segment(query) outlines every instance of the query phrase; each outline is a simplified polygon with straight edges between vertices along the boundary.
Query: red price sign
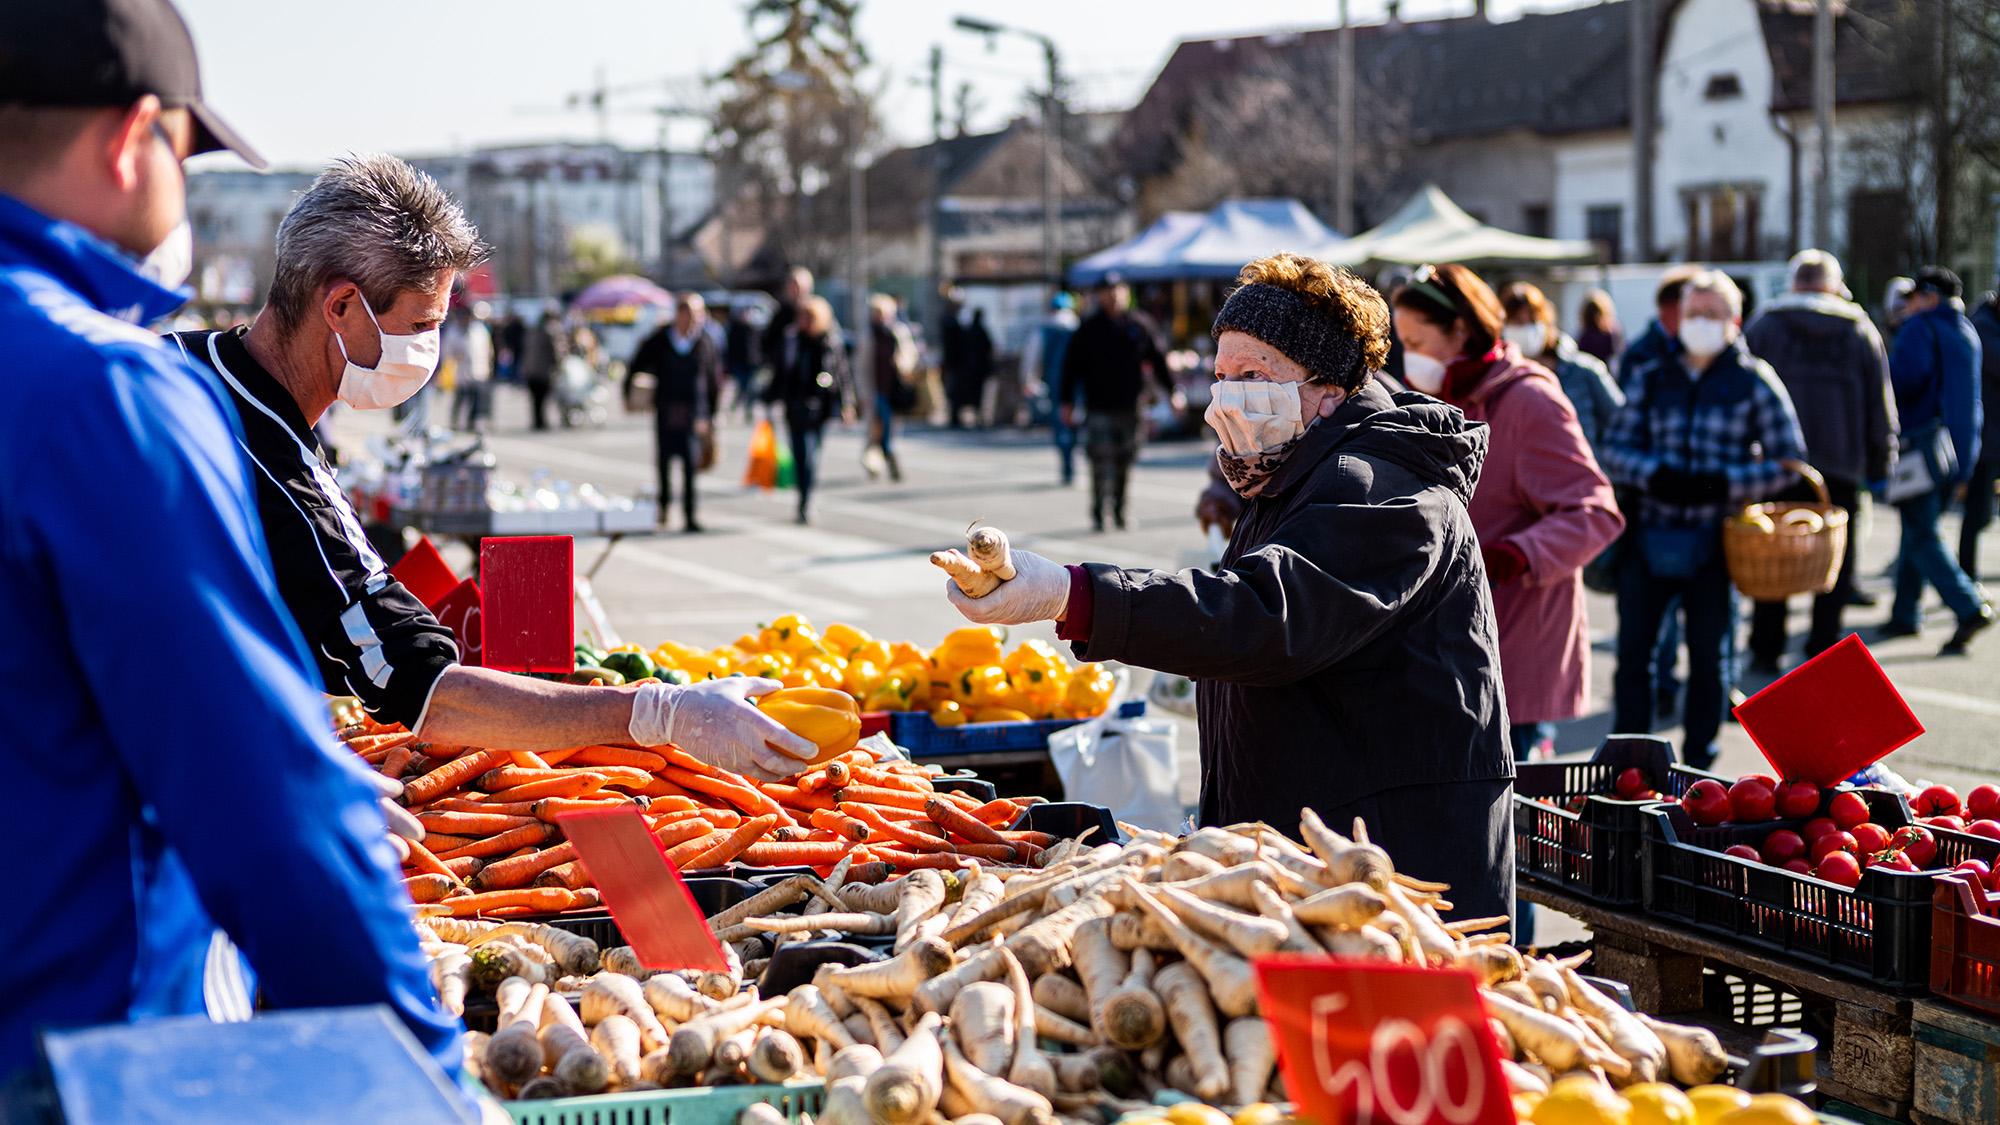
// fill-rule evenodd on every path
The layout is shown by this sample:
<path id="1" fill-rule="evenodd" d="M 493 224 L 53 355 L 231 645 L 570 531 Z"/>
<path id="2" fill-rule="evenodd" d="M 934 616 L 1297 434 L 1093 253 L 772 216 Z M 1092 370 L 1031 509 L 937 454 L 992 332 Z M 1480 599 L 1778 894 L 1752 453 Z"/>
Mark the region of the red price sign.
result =
<path id="1" fill-rule="evenodd" d="M 1302 955 L 1274 955 L 1255 962 L 1262 1010 L 1276 1040 L 1287 1088 L 1302 1108 L 1300 1116 L 1322 1125 L 1513 1125 L 1515 1120 L 1509 1092 L 1472 974 Z"/>
<path id="2" fill-rule="evenodd" d="M 439 622 L 452 630 L 459 644 L 461 664 L 474 667 L 483 666 L 483 608 L 480 588 L 472 579 L 466 579 L 430 609 Z"/>
<path id="3" fill-rule="evenodd" d="M 575 645 L 573 539 L 567 535 L 483 539 L 480 548 L 480 576 L 484 598 L 484 666 L 504 671 L 523 672 L 568 672 L 573 670 Z"/>

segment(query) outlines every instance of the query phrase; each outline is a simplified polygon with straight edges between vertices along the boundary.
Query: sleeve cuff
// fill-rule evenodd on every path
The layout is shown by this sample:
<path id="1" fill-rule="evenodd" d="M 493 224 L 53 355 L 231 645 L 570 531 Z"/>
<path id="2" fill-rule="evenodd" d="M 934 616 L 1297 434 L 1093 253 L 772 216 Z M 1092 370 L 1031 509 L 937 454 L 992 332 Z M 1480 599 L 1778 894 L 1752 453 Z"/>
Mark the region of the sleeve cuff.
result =
<path id="1" fill-rule="evenodd" d="M 1069 593 L 1064 619 L 1056 623 L 1058 639 L 1066 642 L 1087 643 L 1091 635 L 1095 608 L 1094 590 L 1087 571 L 1081 565 L 1068 565 L 1069 579 Z"/>

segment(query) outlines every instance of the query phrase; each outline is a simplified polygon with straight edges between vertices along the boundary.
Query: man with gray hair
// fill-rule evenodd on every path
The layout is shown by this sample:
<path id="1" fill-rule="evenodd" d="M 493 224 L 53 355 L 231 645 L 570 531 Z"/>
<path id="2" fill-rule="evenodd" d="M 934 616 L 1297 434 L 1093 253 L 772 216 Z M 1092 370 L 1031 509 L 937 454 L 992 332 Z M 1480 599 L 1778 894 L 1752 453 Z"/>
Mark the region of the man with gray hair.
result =
<path id="1" fill-rule="evenodd" d="M 269 301 L 246 330 L 182 333 L 173 338 L 191 359 L 212 369 L 235 399 L 279 590 L 318 661 L 329 692 L 354 695 L 382 722 L 403 724 L 429 742 L 531 752 L 602 743 L 676 744 L 709 762 L 770 780 L 794 772 L 816 749 L 745 701 L 779 688 L 777 680 L 735 678 L 685 686 L 654 683 L 619 689 L 552 683 L 461 664 L 453 635 L 393 575 L 369 543 L 311 429 L 336 399 L 361 410 L 390 408 L 419 391 L 438 364 L 440 332 L 454 280 L 486 252 L 458 204 L 430 177 L 391 155 L 369 155 L 338 161 L 310 186 L 279 225 L 276 275 Z"/>
<path id="2" fill-rule="evenodd" d="M 1853 512 L 1865 483 L 1886 481 L 1895 450 L 1897 419 L 1884 344 L 1865 311 L 1849 298 L 1838 260 L 1823 250 L 1807 249 L 1791 259 L 1789 292 L 1765 303 L 1743 334 L 1750 352 L 1772 366 L 1796 407 L 1809 463 L 1822 474 L 1832 503 Z M 1815 598 L 1803 656 L 1813 657 L 1842 637 L 1842 613 L 1851 596 L 1859 543 L 1850 536 L 1834 589 Z M 1775 677 L 1787 645 L 1785 602 L 1761 602 L 1754 608 L 1749 643 L 1754 671 Z M 1811 485 L 1802 482 L 1777 495 L 1780 500 L 1817 500 Z"/>
<path id="3" fill-rule="evenodd" d="M 1614 678 L 1615 731 L 1642 733 L 1652 729 L 1655 648 L 1663 615 L 1677 595 L 1683 604 L 1690 669 L 1683 715 L 1683 762 L 1701 768 L 1709 766 L 1727 703 L 1736 623 L 1736 600 L 1721 546 L 1722 521 L 1748 503 L 1765 500 L 1797 478 L 1784 462 L 1804 460 L 1805 444 L 1791 398 L 1769 365 L 1749 354 L 1740 338 L 1742 294 L 1734 282 L 1719 271 L 1707 268 L 1689 278 L 1681 295 L 1679 326 L 1664 355 L 1639 365 L 1624 388 L 1628 400 L 1613 419 L 1598 454 L 1612 482 L 1643 493 L 1638 510 L 1625 513 L 1637 532 L 1620 567 L 1618 663 Z"/>

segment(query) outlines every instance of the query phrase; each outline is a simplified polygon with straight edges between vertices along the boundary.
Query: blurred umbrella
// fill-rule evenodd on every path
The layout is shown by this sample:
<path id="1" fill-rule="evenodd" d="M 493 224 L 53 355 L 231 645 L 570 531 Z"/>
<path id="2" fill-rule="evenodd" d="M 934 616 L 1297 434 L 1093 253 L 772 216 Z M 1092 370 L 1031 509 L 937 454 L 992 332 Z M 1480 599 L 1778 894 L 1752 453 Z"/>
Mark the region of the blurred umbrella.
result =
<path id="1" fill-rule="evenodd" d="M 674 303 L 674 296 L 646 278 L 632 275 L 615 275 L 595 281 L 583 289 L 571 304 L 572 309 L 583 311 L 650 306 L 671 308 Z"/>

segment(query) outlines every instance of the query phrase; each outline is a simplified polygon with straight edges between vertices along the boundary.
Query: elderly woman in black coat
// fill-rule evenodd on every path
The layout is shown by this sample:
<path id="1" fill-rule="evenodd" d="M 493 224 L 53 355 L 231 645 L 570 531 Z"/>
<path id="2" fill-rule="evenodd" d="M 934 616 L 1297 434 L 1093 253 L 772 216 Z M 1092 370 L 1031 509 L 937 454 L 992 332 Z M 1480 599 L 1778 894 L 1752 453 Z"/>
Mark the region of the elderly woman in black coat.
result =
<path id="1" fill-rule="evenodd" d="M 1448 884 L 1459 917 L 1509 914 L 1514 895 L 1510 799 L 1513 775 L 1492 605 L 1478 542 L 1467 511 L 1486 446 L 1486 429 L 1429 396 L 1389 392 L 1370 378 L 1386 357 L 1391 316 L 1380 295 L 1348 273 L 1289 253 L 1250 263 L 1215 321 L 1217 383 L 1207 418 L 1221 438 L 1219 457 L 1229 484 L 1247 500 L 1218 573 L 1060 565 L 1026 551 L 1013 552 L 1017 576 L 977 600 L 947 582 L 948 597 L 973 622 L 1013 624 L 1052 619 L 1083 660 L 1122 661 L 1196 679 L 1202 766 L 1200 821 L 1210 825 L 1261 819 L 1296 836 L 1303 806 L 1344 832 L 1358 816 L 1403 872 Z"/>

